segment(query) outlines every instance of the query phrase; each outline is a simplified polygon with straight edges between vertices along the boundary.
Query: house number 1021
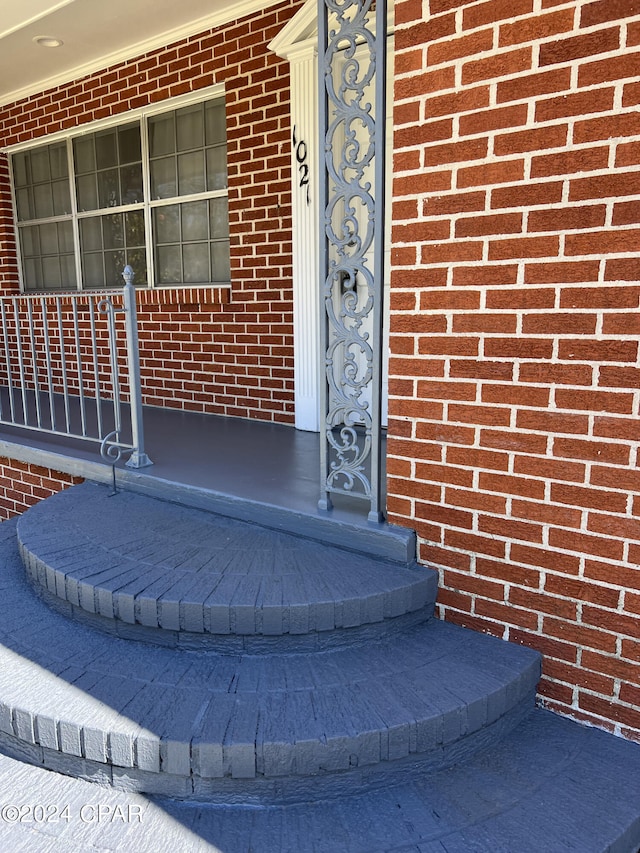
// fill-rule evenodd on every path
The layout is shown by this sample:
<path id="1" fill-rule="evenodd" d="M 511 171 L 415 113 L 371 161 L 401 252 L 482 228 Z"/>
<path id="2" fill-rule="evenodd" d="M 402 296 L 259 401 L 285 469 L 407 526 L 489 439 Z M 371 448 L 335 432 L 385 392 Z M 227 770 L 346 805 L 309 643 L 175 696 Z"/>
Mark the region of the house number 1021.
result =
<path id="1" fill-rule="evenodd" d="M 306 190 L 306 204 L 310 204 L 309 172 L 308 157 L 308 149 L 307 144 L 303 139 L 298 140 L 296 126 L 294 126 L 292 136 L 292 142 L 296 160 L 298 165 L 299 181 L 299 187 Z"/>

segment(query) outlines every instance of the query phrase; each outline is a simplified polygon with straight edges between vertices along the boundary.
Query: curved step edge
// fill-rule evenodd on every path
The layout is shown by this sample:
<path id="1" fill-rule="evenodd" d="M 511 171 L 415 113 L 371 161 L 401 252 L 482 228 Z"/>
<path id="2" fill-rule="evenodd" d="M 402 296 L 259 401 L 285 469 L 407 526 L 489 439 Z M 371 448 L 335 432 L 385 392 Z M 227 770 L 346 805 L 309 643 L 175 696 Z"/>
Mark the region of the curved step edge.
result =
<path id="1" fill-rule="evenodd" d="M 21 557 L 31 583 L 68 605 L 67 615 L 97 617 L 94 627 L 105 628 L 104 618 L 118 622 L 117 634 L 134 640 L 139 629 L 141 641 L 195 648 L 217 648 L 225 637 L 281 637 L 300 638 L 307 634 L 326 635 L 333 630 L 346 632 L 339 642 L 356 637 L 352 630 L 375 624 L 386 629 L 397 619 L 420 612 L 425 620 L 432 616 L 438 587 L 438 572 L 415 563 L 409 566 L 321 546 L 293 536 L 212 515 L 137 495 L 122 495 L 121 503 L 109 503 L 107 489 L 92 483 L 72 487 L 32 507 L 18 520 L 17 529 Z M 189 536 L 202 536 L 203 542 L 195 564 L 177 565 L 155 554 L 148 560 L 143 553 L 158 526 L 162 534 L 175 522 L 180 530 L 176 543 L 165 535 L 155 548 L 190 546 Z M 279 554 L 272 568 L 252 573 L 236 555 L 246 536 L 259 536 L 266 554 Z M 214 540 L 228 535 L 233 543 L 229 558 Z M 141 538 L 145 515 L 154 522 Z M 143 542 L 141 560 L 135 555 Z M 207 564 L 207 571 L 200 571 L 199 563 Z M 215 543 L 209 553 L 207 541 Z"/>

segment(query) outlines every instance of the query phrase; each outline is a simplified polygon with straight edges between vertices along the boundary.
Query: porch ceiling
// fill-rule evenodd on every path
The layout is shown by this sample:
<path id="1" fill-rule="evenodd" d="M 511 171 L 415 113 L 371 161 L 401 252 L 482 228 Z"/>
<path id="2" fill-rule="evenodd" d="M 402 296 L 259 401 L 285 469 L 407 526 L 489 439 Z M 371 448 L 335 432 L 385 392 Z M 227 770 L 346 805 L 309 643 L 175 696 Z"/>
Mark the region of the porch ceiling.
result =
<path id="1" fill-rule="evenodd" d="M 57 0 L 0 0 L 0 105 L 9 103 L 60 83 L 79 78 L 94 71 L 195 33 L 230 21 L 275 4 L 278 0 L 153 0 Z M 64 44 L 54 48 L 38 45 L 33 40 L 40 37 L 59 39 Z"/>

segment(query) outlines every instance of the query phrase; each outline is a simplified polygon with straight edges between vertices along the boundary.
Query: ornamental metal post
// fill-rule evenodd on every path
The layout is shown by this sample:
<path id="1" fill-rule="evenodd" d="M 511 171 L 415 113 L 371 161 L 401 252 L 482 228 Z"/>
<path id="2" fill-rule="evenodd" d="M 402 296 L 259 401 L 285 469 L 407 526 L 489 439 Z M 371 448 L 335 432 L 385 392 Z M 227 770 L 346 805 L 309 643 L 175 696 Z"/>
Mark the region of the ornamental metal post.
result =
<path id="1" fill-rule="evenodd" d="M 384 219 L 386 87 L 386 3 L 382 0 L 375 2 L 375 23 L 373 17 L 374 0 L 318 0 L 320 126 L 325 137 L 320 166 L 320 219 L 324 232 L 320 244 L 321 326 L 324 378 L 321 384 L 321 463 L 322 495 L 318 506 L 328 511 L 332 506 L 331 495 L 340 493 L 362 498 L 369 503 L 368 520 L 378 522 L 384 518 L 381 425 L 383 284 L 384 270 Z"/>

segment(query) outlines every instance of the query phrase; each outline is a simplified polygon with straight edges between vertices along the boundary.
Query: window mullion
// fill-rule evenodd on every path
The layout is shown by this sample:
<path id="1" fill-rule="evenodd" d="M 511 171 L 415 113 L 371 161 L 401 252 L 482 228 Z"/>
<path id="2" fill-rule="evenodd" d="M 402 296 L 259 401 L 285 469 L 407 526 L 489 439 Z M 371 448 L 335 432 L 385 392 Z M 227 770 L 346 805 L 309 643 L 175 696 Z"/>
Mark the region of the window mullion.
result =
<path id="1" fill-rule="evenodd" d="M 171 204 L 178 204 L 186 202 L 205 200 L 216 198 L 224 198 L 228 197 L 228 188 L 223 188 L 225 189 L 205 191 L 199 193 L 187 194 L 183 195 L 151 200 L 149 203 L 150 208 L 154 208 L 164 206 Z"/>
<path id="2" fill-rule="evenodd" d="M 82 269 L 80 239 L 76 190 L 75 167 L 73 153 L 73 140 L 71 136 L 67 140 L 67 155 L 68 169 L 70 184 L 70 195 L 74 250 L 74 256 L 76 272 L 76 290 L 82 290 Z"/>
<path id="3" fill-rule="evenodd" d="M 60 222 L 71 221 L 72 217 L 71 213 L 67 214 L 62 214 L 48 217 L 44 217 L 40 219 L 26 220 L 21 220 L 17 222 L 19 228 Z"/>
<path id="4" fill-rule="evenodd" d="M 148 134 L 148 122 L 145 115 L 141 119 L 141 144 L 144 211 L 145 241 L 145 247 L 147 266 L 147 281 L 149 287 L 155 287 L 155 260 L 153 246 L 154 241 L 151 204 L 150 160 Z"/>
<path id="5" fill-rule="evenodd" d="M 136 202 L 136 203 L 111 207 L 97 208 L 93 210 L 78 212 L 77 216 L 78 220 L 114 214 L 125 213 L 137 210 L 144 210 L 145 204 L 142 202 Z"/>

